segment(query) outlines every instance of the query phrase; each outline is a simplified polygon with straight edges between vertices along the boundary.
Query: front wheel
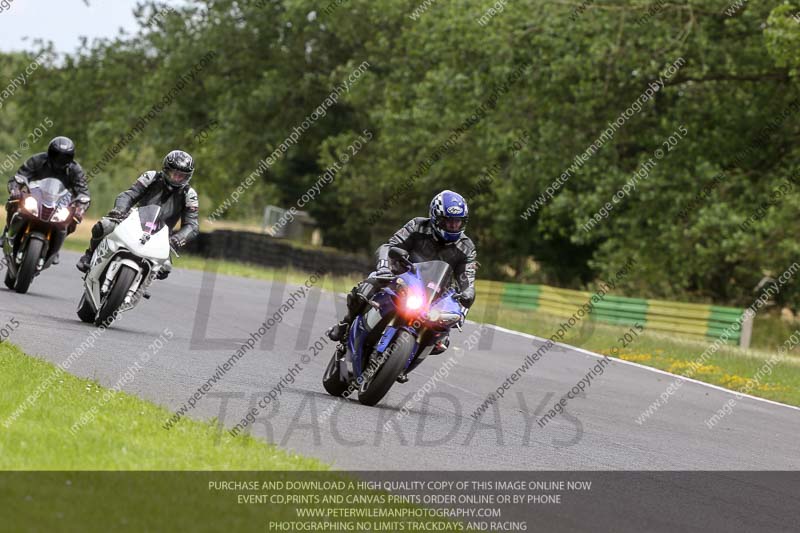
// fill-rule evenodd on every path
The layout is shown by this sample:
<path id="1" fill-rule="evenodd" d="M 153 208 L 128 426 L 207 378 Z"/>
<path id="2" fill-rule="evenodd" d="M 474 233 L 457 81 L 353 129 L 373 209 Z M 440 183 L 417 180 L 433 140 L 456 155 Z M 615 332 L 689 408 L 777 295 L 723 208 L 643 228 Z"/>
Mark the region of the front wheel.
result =
<path id="1" fill-rule="evenodd" d="M 98 314 L 95 324 L 99 326 L 104 325 L 108 328 L 111 324 L 111 319 L 116 313 L 124 301 L 138 273 L 134 269 L 127 265 L 121 265 L 110 290 Z"/>
<path id="2" fill-rule="evenodd" d="M 7 268 L 4 280 L 4 282 L 7 288 L 11 290 L 14 290 L 15 281 L 11 274 L 10 269 Z"/>
<path id="3" fill-rule="evenodd" d="M 364 379 L 359 392 L 358 400 L 362 405 L 374 406 L 386 395 L 396 379 L 405 368 L 415 346 L 415 337 L 407 331 L 401 330 L 382 354 L 373 351 L 367 368 L 362 375 Z"/>
<path id="4" fill-rule="evenodd" d="M 29 238 L 26 250 L 21 264 L 17 273 L 14 289 L 17 293 L 23 294 L 27 292 L 36 274 L 38 262 L 41 258 L 44 242 L 35 238 Z"/>

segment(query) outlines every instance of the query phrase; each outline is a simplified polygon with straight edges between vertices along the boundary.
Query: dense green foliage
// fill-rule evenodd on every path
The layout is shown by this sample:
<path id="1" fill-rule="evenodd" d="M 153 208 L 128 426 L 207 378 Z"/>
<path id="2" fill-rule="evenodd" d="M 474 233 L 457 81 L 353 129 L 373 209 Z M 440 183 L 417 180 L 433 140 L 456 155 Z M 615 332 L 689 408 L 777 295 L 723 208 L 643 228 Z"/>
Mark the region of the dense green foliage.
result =
<path id="1" fill-rule="evenodd" d="M 633 295 L 749 304 L 753 287 L 766 274 L 778 275 L 800 255 L 793 229 L 798 198 L 795 184 L 766 210 L 758 211 L 760 203 L 798 170 L 800 31 L 798 4 L 752 0 L 734 9 L 730 0 L 564 2 L 509 0 L 502 11 L 478 21 L 496 3 L 486 0 L 434 2 L 421 11 L 422 0 L 342 0 L 329 3 L 304 0 L 195 0 L 183 11 L 151 19 L 163 7 L 149 2 L 140 8 L 141 32 L 88 46 L 82 55 L 51 63 L 13 99 L 20 117 L 14 130 L 20 135 L 49 115 L 60 132 L 76 138 L 84 166 L 89 170 L 209 50 L 217 56 L 144 128 L 93 182 L 97 213 L 109 207 L 112 196 L 176 145 L 194 153 L 199 161 L 196 183 L 207 216 L 365 60 L 370 66 L 222 218 L 256 218 L 265 204 L 291 206 L 366 128 L 375 134 L 306 208 L 322 223 L 326 244 L 348 249 L 370 249 L 410 217 L 423 214 L 433 193 L 447 187 L 471 196 L 470 233 L 478 243 L 483 277 L 508 278 L 577 287 L 610 275 L 634 253 L 640 267 L 622 289 Z M 536 213 L 524 219 L 523 212 L 637 99 L 641 104 Z M 582 227 L 651 157 L 657 163 L 591 232 Z M 640 95 L 661 78 L 665 87 L 643 102 Z M 498 170 L 489 180 L 480 176 L 494 164 Z M 787 289 L 783 297 L 795 300 L 800 293 Z M 653 158 L 658 148 L 666 149 L 662 159 Z"/>

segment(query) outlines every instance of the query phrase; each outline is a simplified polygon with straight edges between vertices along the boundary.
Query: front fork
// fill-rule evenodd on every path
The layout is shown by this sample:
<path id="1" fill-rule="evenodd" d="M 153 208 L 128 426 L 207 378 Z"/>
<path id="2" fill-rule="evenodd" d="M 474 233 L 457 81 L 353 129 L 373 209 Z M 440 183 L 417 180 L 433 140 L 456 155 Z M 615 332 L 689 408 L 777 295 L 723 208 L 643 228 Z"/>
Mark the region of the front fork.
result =
<path id="1" fill-rule="evenodd" d="M 8 245 L 12 255 L 15 267 L 19 266 L 22 262 L 24 258 L 28 243 L 32 237 L 31 224 L 25 224 L 23 220 L 17 212 L 12 219 L 8 235 Z M 37 271 L 40 271 L 44 265 L 44 261 L 48 254 L 51 242 L 53 228 L 48 228 L 47 233 L 44 235 L 42 253 L 37 263 Z M 19 237 L 19 243 L 16 247 L 14 243 Z M 19 231 L 23 231 L 22 235 L 18 237 Z"/>

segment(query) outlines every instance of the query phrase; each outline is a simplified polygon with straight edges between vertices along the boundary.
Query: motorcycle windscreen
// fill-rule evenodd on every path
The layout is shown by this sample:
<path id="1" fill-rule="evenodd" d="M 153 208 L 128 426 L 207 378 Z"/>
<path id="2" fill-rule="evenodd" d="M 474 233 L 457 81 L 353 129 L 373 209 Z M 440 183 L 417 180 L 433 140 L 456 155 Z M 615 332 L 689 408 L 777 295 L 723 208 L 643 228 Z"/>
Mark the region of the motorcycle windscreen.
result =
<path id="1" fill-rule="evenodd" d="M 150 205 L 138 208 L 138 213 L 141 224 L 142 231 L 148 234 L 152 235 L 158 232 L 165 226 L 161 216 L 161 207 L 156 205 Z"/>
<path id="2" fill-rule="evenodd" d="M 443 261 L 429 261 L 415 264 L 416 273 L 424 286 L 428 304 L 430 304 L 437 298 L 448 288 L 451 282 L 453 273 L 449 264 Z"/>
<path id="3" fill-rule="evenodd" d="M 48 207 L 55 207 L 69 202 L 70 196 L 69 192 L 61 181 L 55 178 L 45 178 L 31 183 L 29 187 L 32 194 L 39 197 L 40 202 Z"/>

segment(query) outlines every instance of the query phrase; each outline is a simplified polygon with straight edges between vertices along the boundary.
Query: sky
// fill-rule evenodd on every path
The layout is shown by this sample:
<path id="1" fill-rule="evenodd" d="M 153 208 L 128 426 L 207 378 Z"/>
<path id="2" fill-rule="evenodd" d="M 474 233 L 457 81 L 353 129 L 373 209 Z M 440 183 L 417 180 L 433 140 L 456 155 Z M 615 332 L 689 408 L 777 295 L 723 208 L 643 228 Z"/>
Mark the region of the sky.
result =
<path id="1" fill-rule="evenodd" d="M 135 5 L 142 0 L 0 0 L 0 52 L 27 50 L 33 48 L 33 39 L 38 38 L 52 41 L 58 53 L 73 53 L 80 47 L 79 37 L 83 35 L 92 38 L 117 36 L 120 27 L 132 33 L 137 27 L 132 12 Z M 176 5 L 180 2 L 170 0 L 169 4 Z"/>

